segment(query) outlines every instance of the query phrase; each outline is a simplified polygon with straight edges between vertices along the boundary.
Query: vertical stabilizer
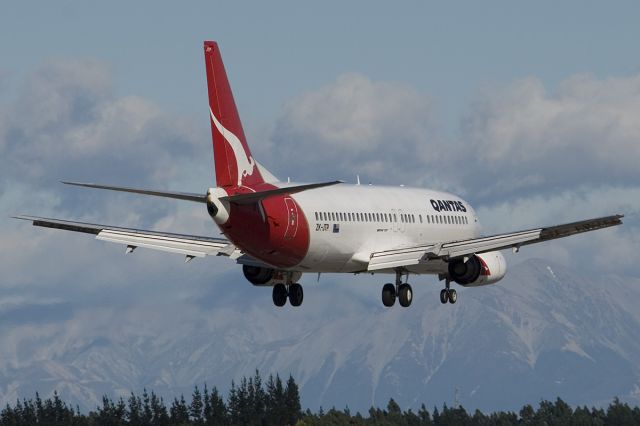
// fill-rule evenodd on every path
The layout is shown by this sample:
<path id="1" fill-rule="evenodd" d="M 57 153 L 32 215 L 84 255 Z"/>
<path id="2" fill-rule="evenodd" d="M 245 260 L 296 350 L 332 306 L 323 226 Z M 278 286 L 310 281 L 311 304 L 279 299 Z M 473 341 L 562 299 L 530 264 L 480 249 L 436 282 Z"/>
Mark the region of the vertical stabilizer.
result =
<path id="1" fill-rule="evenodd" d="M 204 47 L 212 134 L 216 182 L 218 187 L 250 187 L 264 182 L 257 164 L 253 157 L 247 144 L 246 139 L 225 70 L 217 43 L 213 41 L 204 41 Z"/>

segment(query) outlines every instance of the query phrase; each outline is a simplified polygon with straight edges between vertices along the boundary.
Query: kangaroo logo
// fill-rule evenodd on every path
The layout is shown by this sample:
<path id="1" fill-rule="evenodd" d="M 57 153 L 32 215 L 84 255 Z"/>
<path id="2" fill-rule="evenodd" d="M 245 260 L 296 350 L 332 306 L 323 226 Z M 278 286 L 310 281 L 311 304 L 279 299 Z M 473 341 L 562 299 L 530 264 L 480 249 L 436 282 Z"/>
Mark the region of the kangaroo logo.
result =
<path id="1" fill-rule="evenodd" d="M 255 161 L 251 156 L 247 156 L 246 152 L 239 138 L 223 126 L 217 119 L 210 108 L 211 117 L 217 129 L 233 150 L 236 162 L 237 172 L 238 186 L 242 186 L 242 182 L 243 178 L 253 174 L 255 167 Z"/>

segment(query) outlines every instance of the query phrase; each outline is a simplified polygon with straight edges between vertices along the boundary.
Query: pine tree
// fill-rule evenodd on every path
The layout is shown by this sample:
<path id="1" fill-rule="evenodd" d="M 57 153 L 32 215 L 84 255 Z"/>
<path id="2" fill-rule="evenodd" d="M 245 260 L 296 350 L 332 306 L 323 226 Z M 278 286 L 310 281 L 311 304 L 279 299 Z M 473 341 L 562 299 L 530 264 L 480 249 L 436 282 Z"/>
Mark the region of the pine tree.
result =
<path id="1" fill-rule="evenodd" d="M 170 420 L 171 424 L 178 425 L 189 425 L 189 411 L 183 394 L 179 400 L 175 397 L 170 410 Z"/>
<path id="2" fill-rule="evenodd" d="M 253 413 L 251 422 L 252 424 L 261 425 L 266 422 L 265 403 L 266 405 L 266 394 L 263 388 L 262 379 L 258 370 L 256 370 L 254 377 L 252 381 L 253 386 L 252 387 L 252 411 Z"/>
<path id="3" fill-rule="evenodd" d="M 275 380 L 272 375 L 270 375 L 267 383 L 266 414 L 267 423 L 270 425 L 284 425 L 286 421 L 285 395 L 281 379 L 277 374 Z"/>
<path id="4" fill-rule="evenodd" d="M 142 418 L 142 404 L 140 398 L 138 397 L 132 392 L 128 400 L 128 412 L 127 414 L 129 425 L 134 426 L 139 426 L 143 425 Z"/>
<path id="5" fill-rule="evenodd" d="M 152 419 L 151 424 L 158 426 L 163 426 L 169 424 L 169 418 L 166 407 L 162 398 L 157 396 L 152 390 L 151 394 L 150 403 L 152 415 Z"/>
<path id="6" fill-rule="evenodd" d="M 231 425 L 239 425 L 239 405 L 238 392 L 236 388 L 235 382 L 232 380 L 231 386 L 228 397 L 227 402 L 228 419 Z"/>
<path id="7" fill-rule="evenodd" d="M 607 413 L 605 425 L 629 426 L 638 424 L 634 420 L 633 413 L 630 407 L 625 403 L 621 403 L 618 397 L 616 397 L 607 409 Z"/>
<path id="8" fill-rule="evenodd" d="M 141 424 L 145 425 L 149 425 L 152 421 L 153 415 L 151 407 L 150 397 L 145 387 L 143 390 L 141 409 Z"/>
<path id="9" fill-rule="evenodd" d="M 204 424 L 203 417 L 203 410 L 204 406 L 201 394 L 196 384 L 194 391 L 192 395 L 192 400 L 191 404 L 189 408 L 189 412 L 192 420 L 195 425 L 200 425 Z"/>
<path id="10" fill-rule="evenodd" d="M 205 419 L 207 425 L 217 426 L 221 426 L 225 425 L 229 423 L 228 411 L 226 406 L 216 387 L 214 387 L 211 392 L 209 399 L 210 410 L 210 414 Z"/>
<path id="11" fill-rule="evenodd" d="M 285 387 L 284 394 L 285 406 L 286 412 L 285 416 L 287 424 L 291 425 L 295 425 L 301 417 L 301 410 L 299 390 L 297 385 L 295 381 L 291 375 L 290 375 Z"/>

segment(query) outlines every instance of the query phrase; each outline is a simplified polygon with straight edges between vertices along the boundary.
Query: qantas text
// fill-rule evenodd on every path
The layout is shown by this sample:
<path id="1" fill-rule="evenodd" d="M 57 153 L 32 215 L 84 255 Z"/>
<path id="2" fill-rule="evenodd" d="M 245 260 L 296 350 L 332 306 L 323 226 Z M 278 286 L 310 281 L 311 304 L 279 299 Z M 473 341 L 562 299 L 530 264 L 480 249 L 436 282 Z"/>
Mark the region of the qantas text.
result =
<path id="1" fill-rule="evenodd" d="M 444 211 L 456 211 L 467 212 L 466 208 L 463 203 L 459 201 L 445 200 L 437 200 L 431 199 L 430 202 L 432 206 L 435 210 L 439 212 Z"/>

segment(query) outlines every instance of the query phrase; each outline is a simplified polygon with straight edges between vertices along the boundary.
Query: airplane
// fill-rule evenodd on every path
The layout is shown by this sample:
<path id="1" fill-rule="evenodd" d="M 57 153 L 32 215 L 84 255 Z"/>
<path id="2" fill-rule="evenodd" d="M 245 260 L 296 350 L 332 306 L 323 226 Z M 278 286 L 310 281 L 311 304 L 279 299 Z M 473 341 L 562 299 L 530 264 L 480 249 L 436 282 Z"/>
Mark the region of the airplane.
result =
<path id="1" fill-rule="evenodd" d="M 410 275 L 433 274 L 445 283 L 439 297 L 442 303 L 456 304 L 457 294 L 451 283 L 467 287 L 485 286 L 499 281 L 506 275 L 506 262 L 501 250 L 510 249 L 517 253 L 524 246 L 622 224 L 622 214 L 551 226 L 481 237 L 477 214 L 469 203 L 456 195 L 429 189 L 351 184 L 336 180 L 317 183 L 296 183 L 280 181 L 253 157 L 245 136 L 217 42 L 205 40 L 204 47 L 216 185 L 203 193 L 173 192 L 77 182 L 61 182 L 70 185 L 170 198 L 204 204 L 208 213 L 225 238 L 186 235 L 31 216 L 14 216 L 38 226 L 92 234 L 99 240 L 125 245 L 127 254 L 140 247 L 185 255 L 185 261 L 212 255 L 228 257 L 242 266 L 244 276 L 254 286 L 271 286 L 273 303 L 280 308 L 288 302 L 295 307 L 303 303 L 303 287 L 298 283 L 304 273 L 377 273 L 395 276 L 394 280 L 383 285 L 381 296 L 383 305 L 390 308 L 397 300 L 402 307 L 411 306 L 414 291 L 408 281 Z"/>

